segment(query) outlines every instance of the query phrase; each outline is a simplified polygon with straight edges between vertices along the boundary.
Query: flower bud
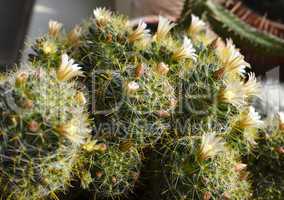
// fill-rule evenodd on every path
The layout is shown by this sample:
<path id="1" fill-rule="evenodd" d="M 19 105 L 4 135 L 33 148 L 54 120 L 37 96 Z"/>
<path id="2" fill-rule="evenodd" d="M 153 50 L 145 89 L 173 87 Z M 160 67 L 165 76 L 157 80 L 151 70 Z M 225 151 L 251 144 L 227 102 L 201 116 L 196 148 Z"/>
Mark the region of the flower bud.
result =
<path id="1" fill-rule="evenodd" d="M 38 122 L 37 122 L 34 120 L 32 120 L 32 121 L 28 123 L 28 130 L 31 132 L 35 133 L 39 130 L 40 126 L 39 126 Z"/>
<path id="2" fill-rule="evenodd" d="M 168 65 L 163 62 L 162 62 L 158 64 L 155 71 L 159 74 L 161 75 L 165 75 L 169 72 L 169 68 Z"/>
<path id="3" fill-rule="evenodd" d="M 237 163 L 234 168 L 236 172 L 238 172 L 242 171 L 247 168 L 247 165 L 243 163 Z"/>
<path id="4" fill-rule="evenodd" d="M 145 72 L 145 68 L 144 64 L 139 64 L 136 68 L 135 73 L 136 79 L 138 79 L 143 76 L 144 72 Z"/>
<path id="5" fill-rule="evenodd" d="M 284 147 L 278 147 L 274 149 L 276 150 L 275 151 L 280 154 L 283 155 L 284 153 Z"/>
<path id="6" fill-rule="evenodd" d="M 28 74 L 26 72 L 22 72 L 18 74 L 16 78 L 16 82 L 15 83 L 17 87 L 19 87 L 24 86 L 27 81 L 28 77 Z"/>

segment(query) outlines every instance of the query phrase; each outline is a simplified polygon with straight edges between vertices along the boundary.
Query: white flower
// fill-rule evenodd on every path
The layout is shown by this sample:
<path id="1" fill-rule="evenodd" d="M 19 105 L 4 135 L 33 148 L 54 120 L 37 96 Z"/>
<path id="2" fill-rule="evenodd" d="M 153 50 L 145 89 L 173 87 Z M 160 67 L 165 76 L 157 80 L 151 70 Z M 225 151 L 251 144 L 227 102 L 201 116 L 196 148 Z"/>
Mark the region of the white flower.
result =
<path id="1" fill-rule="evenodd" d="M 194 15 L 191 15 L 191 24 L 189 28 L 188 29 L 188 34 L 193 37 L 197 36 L 195 35 L 206 29 L 206 25 L 204 21 L 200 20 L 200 18 Z"/>
<path id="2" fill-rule="evenodd" d="M 280 130 L 283 130 L 284 132 L 284 112 L 279 112 L 278 115 L 279 122 L 279 126 Z"/>
<path id="3" fill-rule="evenodd" d="M 78 67 L 78 64 L 74 64 L 75 61 L 68 56 L 67 54 L 63 54 L 61 58 L 62 59 L 61 64 L 57 72 L 57 79 L 61 81 L 66 81 L 72 79 L 74 77 L 79 76 L 83 76 L 83 74 L 81 70 L 81 67 Z"/>
<path id="4" fill-rule="evenodd" d="M 105 8 L 97 8 L 93 11 L 96 22 L 98 22 L 99 25 L 103 25 L 110 21 L 112 13 L 110 12 L 112 11 L 110 11 Z"/>
<path id="5" fill-rule="evenodd" d="M 231 39 L 228 39 L 225 46 L 221 45 L 217 47 L 217 52 L 216 52 L 221 62 L 222 66 L 223 75 L 227 76 L 228 78 L 235 79 L 236 77 L 238 78 L 244 74 L 245 72 L 245 68 L 250 66 L 251 65 L 244 60 L 244 56 L 240 54 L 239 50 L 236 48 Z"/>
<path id="6" fill-rule="evenodd" d="M 57 126 L 55 130 L 60 134 L 69 140 L 73 143 L 79 145 L 84 143 L 85 136 L 81 134 L 80 135 L 80 130 L 75 124 L 77 123 L 73 120 L 72 120 L 66 124 L 62 124 Z"/>
<path id="7" fill-rule="evenodd" d="M 189 58 L 195 61 L 197 60 L 196 50 L 195 50 L 191 41 L 188 37 L 184 36 L 183 45 L 174 52 L 173 57 L 174 60 L 177 60 Z"/>
<path id="8" fill-rule="evenodd" d="M 163 62 L 162 62 L 158 64 L 155 70 L 158 74 L 162 75 L 166 75 L 169 71 L 169 66 Z"/>
<path id="9" fill-rule="evenodd" d="M 159 22 L 156 34 L 155 35 L 156 40 L 159 41 L 165 38 L 169 32 L 175 25 L 174 23 L 170 23 L 172 22 L 168 19 L 164 17 L 160 16 L 159 17 Z"/>
<path id="10" fill-rule="evenodd" d="M 57 37 L 63 25 L 61 25 L 63 24 L 56 21 L 50 20 L 49 22 L 49 26 L 48 33 L 50 36 Z"/>
<path id="11" fill-rule="evenodd" d="M 258 112 L 256 112 L 254 107 L 250 106 L 249 108 L 242 112 L 241 112 L 239 120 L 239 128 L 261 128 L 263 125 L 263 120 L 262 122 L 261 117 Z"/>
<path id="12" fill-rule="evenodd" d="M 149 38 L 150 36 L 150 30 L 146 29 L 147 25 L 141 20 L 140 19 L 138 26 L 135 31 L 134 31 L 130 34 L 129 38 L 128 38 L 130 42 L 133 42 L 138 40 L 142 40 L 146 38 Z"/>
<path id="13" fill-rule="evenodd" d="M 260 84 L 258 83 L 254 73 L 249 73 L 249 77 L 247 82 L 245 83 L 244 84 L 244 91 L 247 98 L 248 98 L 252 96 L 260 96 L 260 92 L 261 88 Z"/>
<path id="14" fill-rule="evenodd" d="M 140 87 L 139 84 L 134 81 L 132 81 L 128 83 L 127 86 L 127 91 L 130 93 L 136 92 Z"/>
<path id="15" fill-rule="evenodd" d="M 231 104 L 238 108 L 246 104 L 244 90 L 243 85 L 241 82 L 237 81 L 233 81 L 233 82 L 228 83 L 224 89 L 221 89 L 220 93 L 219 91 L 219 100 L 222 102 Z"/>
<path id="16" fill-rule="evenodd" d="M 201 144 L 199 152 L 199 159 L 202 160 L 206 160 L 206 159 L 215 157 L 218 153 L 223 152 L 225 149 L 225 143 L 221 138 L 216 136 L 215 133 L 207 133 L 202 136 Z"/>

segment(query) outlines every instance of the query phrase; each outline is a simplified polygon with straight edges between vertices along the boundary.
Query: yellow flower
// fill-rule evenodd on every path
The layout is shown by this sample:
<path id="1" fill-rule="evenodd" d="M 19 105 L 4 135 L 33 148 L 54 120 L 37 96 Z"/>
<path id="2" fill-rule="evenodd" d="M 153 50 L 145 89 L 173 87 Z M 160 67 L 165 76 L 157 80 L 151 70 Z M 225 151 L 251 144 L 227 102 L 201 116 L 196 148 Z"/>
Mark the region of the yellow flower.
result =
<path id="1" fill-rule="evenodd" d="M 160 16 L 159 17 L 159 22 L 158 26 L 157 31 L 154 37 L 157 41 L 161 41 L 161 40 L 165 39 L 165 38 L 169 32 L 175 25 L 174 23 L 170 23 L 172 22 L 168 19 L 164 17 Z"/>
<path id="2" fill-rule="evenodd" d="M 74 123 L 72 120 L 66 124 L 62 124 L 58 125 L 55 129 L 57 132 L 69 140 L 73 143 L 79 145 L 83 144 L 85 139 L 85 137 L 81 135 L 80 134 L 80 130 L 78 130 L 78 127 L 74 125 Z"/>
<path id="3" fill-rule="evenodd" d="M 77 92 L 75 96 L 75 100 L 81 105 L 83 105 L 87 103 L 87 101 L 84 94 L 83 93 L 79 91 L 80 92 Z"/>
<path id="4" fill-rule="evenodd" d="M 45 41 L 43 44 L 43 52 L 48 55 L 51 54 L 52 54 L 56 53 L 57 49 L 56 45 L 52 42 L 48 41 Z"/>
<path id="5" fill-rule="evenodd" d="M 61 25 L 63 24 L 56 21 L 51 20 L 50 19 L 49 24 L 48 34 L 53 37 L 57 37 L 58 36 L 61 29 L 63 25 Z"/>
<path id="6" fill-rule="evenodd" d="M 191 24 L 187 31 L 190 36 L 194 38 L 197 34 L 206 29 L 206 23 L 201 20 L 200 19 L 200 18 L 194 15 L 191 15 Z"/>
<path id="7" fill-rule="evenodd" d="M 245 129 L 245 128 L 249 129 L 250 128 L 261 128 L 263 125 L 263 120 L 262 122 L 261 117 L 258 112 L 255 111 L 254 107 L 251 106 L 245 110 L 244 111 L 240 113 L 238 124 L 238 127 L 241 128 Z"/>
<path id="8" fill-rule="evenodd" d="M 111 11 L 110 11 L 105 8 L 96 8 L 93 12 L 95 18 L 95 22 L 96 21 L 98 25 L 104 25 L 111 20 L 111 15 L 112 15 Z"/>
<path id="9" fill-rule="evenodd" d="M 69 58 L 67 54 L 63 54 L 61 60 L 62 58 L 61 64 L 57 72 L 57 79 L 61 81 L 66 81 L 72 79 L 74 77 L 79 76 L 83 76 L 83 74 L 81 70 L 81 67 L 78 67 L 78 64 L 74 64 L 75 61 L 74 60 Z"/>
<path id="10" fill-rule="evenodd" d="M 79 43 L 82 32 L 82 28 L 79 26 L 75 26 L 71 32 L 69 32 L 68 37 L 68 42 L 71 44 L 77 45 Z"/>
<path id="11" fill-rule="evenodd" d="M 244 84 L 244 88 L 245 94 L 247 98 L 254 96 L 258 97 L 259 96 L 260 96 L 261 87 L 259 83 L 257 81 L 254 73 L 249 73 L 249 77 L 247 82 L 245 83 Z"/>
<path id="12" fill-rule="evenodd" d="M 146 29 L 147 25 L 141 20 L 140 19 L 138 26 L 135 31 L 134 31 L 130 34 L 128 38 L 129 40 L 129 42 L 133 42 L 139 40 L 144 40 L 145 38 L 149 38 L 150 36 L 150 30 Z"/>
<path id="13" fill-rule="evenodd" d="M 200 42 L 204 44 L 206 46 L 211 45 L 209 44 L 213 44 L 211 43 L 216 40 L 218 37 L 212 30 L 208 29 L 205 30 L 207 31 L 203 34 L 200 34 L 196 35 L 195 39 Z"/>
<path id="14" fill-rule="evenodd" d="M 219 75 L 224 76 L 224 75 L 230 79 L 234 79 L 238 78 L 244 74 L 245 72 L 245 68 L 250 66 L 251 65 L 244 60 L 244 56 L 240 54 L 239 50 L 236 48 L 231 39 L 228 39 L 225 46 L 221 45 L 217 46 L 216 52 L 221 62 L 222 66 L 222 67 L 219 72 L 223 72 Z"/>
<path id="15" fill-rule="evenodd" d="M 216 136 L 215 133 L 207 133 L 202 136 L 201 145 L 199 151 L 199 159 L 202 160 L 207 160 L 207 159 L 215 157 L 218 153 L 223 152 L 225 149 L 225 144 L 223 140 L 219 137 Z"/>
<path id="16" fill-rule="evenodd" d="M 233 81 L 235 82 L 228 83 L 224 89 L 220 89 L 222 90 L 219 92 L 218 100 L 222 102 L 231 104 L 235 106 L 236 107 L 240 107 L 246 104 L 244 90 L 243 85 L 242 83 L 238 81 Z"/>
<path id="17" fill-rule="evenodd" d="M 258 132 L 258 129 L 254 127 L 250 128 L 245 128 L 243 132 L 243 136 L 244 140 L 246 140 L 247 141 L 249 145 L 257 145 L 256 141 Z"/>
<path id="18" fill-rule="evenodd" d="M 17 76 L 15 81 L 15 85 L 18 87 L 21 87 L 25 85 L 27 81 L 29 76 L 28 73 L 24 72 L 20 72 Z"/>
<path id="19" fill-rule="evenodd" d="M 191 41 L 188 37 L 184 36 L 183 45 L 175 51 L 172 57 L 175 60 L 179 60 L 189 58 L 195 61 L 197 60 L 197 55 L 195 53 L 196 51 L 193 46 Z"/>

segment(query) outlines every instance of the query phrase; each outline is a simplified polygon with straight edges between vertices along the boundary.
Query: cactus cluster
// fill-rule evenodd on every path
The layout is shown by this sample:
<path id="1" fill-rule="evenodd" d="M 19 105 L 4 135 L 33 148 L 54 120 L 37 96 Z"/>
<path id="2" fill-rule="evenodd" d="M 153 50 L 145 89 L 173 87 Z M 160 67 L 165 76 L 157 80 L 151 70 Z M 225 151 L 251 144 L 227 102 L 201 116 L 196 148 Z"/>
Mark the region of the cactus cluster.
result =
<path id="1" fill-rule="evenodd" d="M 76 99 L 77 89 L 76 91 L 75 82 L 69 82 L 58 80 L 58 74 L 54 71 L 49 72 L 39 67 L 35 69 L 29 66 L 7 75 L 1 82 L 1 96 L 0 101 L 1 106 L 0 110 L 1 120 L 0 128 L 1 136 L 0 143 L 1 147 L 0 151 L 1 191 L 1 199 L 38 199 L 47 196 L 56 196 L 56 192 L 65 190 L 72 179 L 73 169 L 80 151 L 80 146 L 89 136 L 89 124 L 84 106 L 80 105 Z"/>
<path id="2" fill-rule="evenodd" d="M 134 28 L 126 17 L 111 12 L 103 8 L 96 8 L 94 12 L 94 16 L 66 34 L 61 30 L 63 25 L 52 20 L 49 24 L 49 32 L 34 43 L 33 47 L 34 53 L 30 56 L 31 68 L 23 75 L 11 74 L 0 90 L 8 91 L 1 96 L 1 115 L 9 117 L 1 125 L 1 173 L 6 174 L 0 181 L 7 184 L 2 193 L 12 199 L 35 199 L 47 196 L 54 198 L 57 192 L 66 190 L 71 180 L 78 180 L 82 188 L 90 191 L 96 199 L 126 199 L 130 198 L 149 199 L 231 199 L 251 199 L 259 194 L 252 177 L 259 177 L 251 152 L 258 152 L 258 135 L 264 124 L 260 116 L 251 105 L 253 99 L 258 97 L 259 85 L 253 73 L 246 74 L 246 70 L 250 66 L 229 38 L 225 43 L 202 21 L 192 14 L 190 25 L 184 29 L 160 15 L 157 30 L 153 34 L 142 20 Z M 13 111 L 6 98 L 11 98 L 17 107 L 31 102 L 31 106 L 25 107 Z M 136 194 L 140 187 L 146 191 Z"/>

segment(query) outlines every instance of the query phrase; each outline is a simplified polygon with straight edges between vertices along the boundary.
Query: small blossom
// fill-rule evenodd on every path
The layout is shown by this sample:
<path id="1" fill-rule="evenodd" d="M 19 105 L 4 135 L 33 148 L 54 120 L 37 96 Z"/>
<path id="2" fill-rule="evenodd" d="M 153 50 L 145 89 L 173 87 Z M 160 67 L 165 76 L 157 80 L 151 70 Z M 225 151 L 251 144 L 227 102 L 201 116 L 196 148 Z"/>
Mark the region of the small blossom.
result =
<path id="1" fill-rule="evenodd" d="M 282 131 L 284 131 L 284 112 L 280 112 L 278 113 L 279 125 L 279 129 Z"/>
<path id="2" fill-rule="evenodd" d="M 164 110 L 159 110 L 161 111 L 157 111 L 157 115 L 161 118 L 166 118 L 170 117 L 170 113 L 168 111 Z"/>
<path id="3" fill-rule="evenodd" d="M 155 69 L 156 73 L 158 73 L 160 75 L 166 75 L 169 71 L 169 66 L 163 62 L 162 62 L 158 64 Z"/>
<path id="4" fill-rule="evenodd" d="M 208 28 L 204 34 L 198 34 L 194 39 L 202 43 L 203 43 L 203 45 L 207 46 L 212 44 L 213 42 L 217 40 L 218 36 L 211 30 L 209 29 Z"/>
<path id="5" fill-rule="evenodd" d="M 208 158 L 212 158 L 216 156 L 219 153 L 224 151 L 225 149 L 225 144 L 220 137 L 215 136 L 215 134 L 213 133 L 203 134 L 199 153 L 199 159 L 202 160 L 207 160 Z"/>
<path id="6" fill-rule="evenodd" d="M 263 123 L 263 120 L 262 122 L 261 117 L 258 112 L 256 112 L 254 107 L 250 106 L 249 108 L 242 112 L 241 112 L 239 120 L 239 125 L 238 123 L 239 128 L 258 128 L 262 127 Z"/>
<path id="7" fill-rule="evenodd" d="M 111 11 L 110 11 L 105 8 L 97 8 L 93 11 L 95 19 L 98 25 L 104 25 L 111 20 L 111 15 L 112 15 Z"/>
<path id="8" fill-rule="evenodd" d="M 15 85 L 18 87 L 21 87 L 25 85 L 28 79 L 29 75 L 25 72 L 22 72 L 18 74 L 15 81 Z"/>
<path id="9" fill-rule="evenodd" d="M 48 34 L 53 37 L 57 37 L 58 36 L 61 29 L 63 25 L 60 23 L 56 21 L 51 20 L 50 19 L 49 24 Z"/>
<path id="10" fill-rule="evenodd" d="M 71 44 L 77 45 L 79 43 L 81 35 L 82 35 L 82 28 L 79 26 L 75 26 L 71 32 L 69 32 L 68 37 L 68 42 Z"/>
<path id="11" fill-rule="evenodd" d="M 145 38 L 149 38 L 150 36 L 150 30 L 146 29 L 147 25 L 141 20 L 140 20 L 137 28 L 130 34 L 128 38 L 129 40 L 129 42 L 133 42 L 139 40 L 143 40 Z"/>
<path id="12" fill-rule="evenodd" d="M 88 139 L 84 145 L 81 147 L 88 152 L 91 152 L 96 150 L 97 140 L 94 140 Z"/>
<path id="13" fill-rule="evenodd" d="M 48 41 L 45 41 L 42 46 L 44 54 L 48 55 L 56 53 L 57 49 L 56 44 L 52 42 Z"/>
<path id="14" fill-rule="evenodd" d="M 22 107 L 26 109 L 30 109 L 33 108 L 34 104 L 32 100 L 28 99 L 27 99 L 23 101 Z"/>
<path id="15" fill-rule="evenodd" d="M 244 60 L 244 56 L 240 54 L 239 50 L 236 48 L 231 39 L 227 40 L 227 41 L 225 46 L 221 45 L 222 46 L 217 47 L 217 54 L 221 62 L 222 66 L 223 67 L 219 70 L 223 73 L 221 74 L 224 75 L 231 79 L 235 79 L 236 77 L 243 76 L 246 67 L 250 67 L 250 64 L 248 63 Z"/>
<path id="16" fill-rule="evenodd" d="M 75 96 L 75 100 L 81 105 L 83 105 L 87 103 L 87 101 L 84 94 L 83 93 L 79 91 L 80 92 L 77 92 Z"/>
<path id="17" fill-rule="evenodd" d="M 129 93 L 133 93 L 137 91 L 140 87 L 139 84 L 134 81 L 132 81 L 128 83 L 127 86 L 127 90 Z"/>
<path id="18" fill-rule="evenodd" d="M 224 89 L 220 89 L 222 90 L 219 92 L 218 100 L 222 102 L 231 104 L 235 106 L 236 107 L 240 107 L 246 104 L 245 98 L 244 91 L 242 83 L 238 81 L 233 81 L 235 82 L 228 83 Z"/>
<path id="19" fill-rule="evenodd" d="M 245 83 L 244 84 L 244 90 L 246 97 L 257 96 L 261 95 L 260 94 L 261 87 L 259 83 L 257 81 L 254 73 L 249 73 L 249 77 L 247 82 Z"/>
<path id="20" fill-rule="evenodd" d="M 74 121 L 71 120 L 71 121 L 65 124 L 61 124 L 56 127 L 55 130 L 60 134 L 72 142 L 72 143 L 80 145 L 84 143 L 84 138 L 81 134 L 80 136 L 80 130 L 78 130 L 78 127 L 74 125 Z"/>
<path id="21" fill-rule="evenodd" d="M 188 37 L 184 36 L 183 45 L 174 52 L 173 57 L 174 60 L 179 60 L 188 58 L 193 60 L 196 61 L 197 59 L 196 50 L 195 50 L 191 41 Z"/>
<path id="22" fill-rule="evenodd" d="M 242 163 L 238 163 L 234 166 L 236 167 L 234 168 L 236 172 L 240 172 L 246 169 L 247 168 L 247 164 Z"/>
<path id="23" fill-rule="evenodd" d="M 206 25 L 204 21 L 200 20 L 200 18 L 194 15 L 191 15 L 191 24 L 187 31 L 188 33 L 191 37 L 195 37 L 196 35 L 202 31 L 204 31 L 206 29 Z"/>
<path id="24" fill-rule="evenodd" d="M 257 128 L 253 127 L 250 128 L 250 127 L 246 128 L 245 128 L 243 132 L 243 137 L 245 141 L 246 139 L 246 142 L 250 145 L 254 146 L 257 145 L 256 139 L 257 139 L 258 134 L 257 130 L 258 132 Z"/>
<path id="25" fill-rule="evenodd" d="M 74 77 L 79 76 L 83 76 L 83 74 L 81 70 L 81 67 L 78 67 L 78 64 L 74 64 L 75 61 L 73 59 L 69 58 L 67 54 L 63 54 L 61 64 L 57 72 L 57 79 L 61 81 L 66 81 L 72 79 Z"/>
<path id="26" fill-rule="evenodd" d="M 172 22 L 168 19 L 164 17 L 160 16 L 159 17 L 159 22 L 156 34 L 155 33 L 155 37 L 157 41 L 161 41 L 161 40 L 165 39 L 165 38 L 169 32 L 175 25 L 174 23 L 170 23 Z"/>

